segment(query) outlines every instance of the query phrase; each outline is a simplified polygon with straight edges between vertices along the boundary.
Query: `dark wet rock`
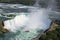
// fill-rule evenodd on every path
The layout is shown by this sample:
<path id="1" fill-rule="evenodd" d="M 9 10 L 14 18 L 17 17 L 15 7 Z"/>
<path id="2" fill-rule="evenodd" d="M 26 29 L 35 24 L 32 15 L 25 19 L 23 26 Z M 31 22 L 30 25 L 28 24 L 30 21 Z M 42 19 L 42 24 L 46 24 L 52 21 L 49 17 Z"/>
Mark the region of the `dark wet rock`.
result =
<path id="1" fill-rule="evenodd" d="M 58 24 L 59 26 L 60 24 L 60 20 L 55 20 L 54 23 Z"/>
<path id="2" fill-rule="evenodd" d="M 0 20 L 0 34 L 4 34 L 4 33 L 8 32 L 8 30 L 4 28 L 4 24 L 2 20 Z"/>
<path id="3" fill-rule="evenodd" d="M 2 32 L 5 33 L 10 32 L 6 29 L 3 29 Z"/>

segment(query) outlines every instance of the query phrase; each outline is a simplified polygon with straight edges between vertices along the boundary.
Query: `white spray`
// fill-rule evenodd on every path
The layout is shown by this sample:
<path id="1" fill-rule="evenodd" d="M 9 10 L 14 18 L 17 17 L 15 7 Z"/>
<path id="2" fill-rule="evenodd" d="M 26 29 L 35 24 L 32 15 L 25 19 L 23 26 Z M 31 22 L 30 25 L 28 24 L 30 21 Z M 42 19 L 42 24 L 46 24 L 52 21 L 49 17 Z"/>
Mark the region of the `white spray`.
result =
<path id="1" fill-rule="evenodd" d="M 5 24 L 4 28 L 6 28 L 11 31 L 14 32 L 20 28 L 24 26 L 26 26 L 23 31 L 30 30 L 28 31 L 33 30 L 35 30 L 39 28 L 39 29 L 43 29 L 44 30 L 48 29 L 51 22 L 49 18 L 48 20 L 48 15 L 46 10 L 48 9 L 40 8 L 39 7 L 39 1 L 41 0 L 36 0 L 35 6 L 37 7 L 29 8 L 30 13 L 29 14 L 28 12 L 29 16 L 24 15 L 24 13 L 19 13 L 22 15 L 17 15 L 14 19 L 8 20 L 3 23 Z M 30 6 L 25 6 L 28 7 Z M 19 6 L 19 8 L 20 8 L 20 7 Z"/>
<path id="2" fill-rule="evenodd" d="M 4 28 L 8 29 L 9 31 L 11 31 L 11 34 L 10 33 L 6 33 L 6 35 L 4 36 L 4 38 L 2 37 L 2 39 L 4 39 L 4 40 L 30 40 L 30 38 L 32 39 L 33 38 L 38 35 L 37 34 L 39 33 L 37 31 L 36 29 L 39 29 L 39 30 L 44 30 L 44 31 L 49 28 L 51 22 L 51 20 L 49 19 L 48 13 L 49 13 L 48 11 L 52 11 L 49 9 L 50 8 L 52 7 L 52 4 L 51 7 L 49 6 L 49 4 L 48 4 L 48 8 L 46 9 L 46 8 L 41 8 L 39 7 L 40 5 L 38 3 L 40 0 L 36 0 L 36 2 L 34 6 L 19 6 L 19 7 L 16 4 L 17 8 L 27 8 L 28 9 L 29 13 L 27 13 L 28 15 L 25 15 L 24 11 L 23 13 L 20 13 L 20 15 L 18 15 L 14 19 L 11 19 L 11 20 L 6 20 L 6 21 L 4 21 Z M 21 27 L 24 27 L 24 29 L 23 30 L 20 30 Z M 11 6 L 12 8 L 16 8 L 13 5 Z M 32 32 L 26 32 L 27 30 Z M 10 7 L 10 6 L 8 5 Z M 34 6 L 35 6 L 35 7 Z M 13 14 L 13 13 L 12 13 Z M 14 33 L 13 33 L 14 32 Z M 10 35 L 9 35 L 10 34 Z"/>
<path id="3" fill-rule="evenodd" d="M 24 31 L 28 30 L 32 30 L 30 29 L 34 30 L 38 29 L 37 28 L 45 30 L 49 28 L 50 23 L 50 19 L 48 19 L 48 17 L 46 9 L 42 9 L 34 8 L 33 9 L 29 9 L 30 11 L 31 12 L 27 14 L 29 14 L 29 16 L 27 16 L 21 13 L 21 15 L 17 15 L 14 19 L 8 20 L 3 23 L 5 24 L 4 28 L 8 28 L 7 29 L 14 32 L 20 28 L 24 26 L 26 26 L 24 30 Z"/>

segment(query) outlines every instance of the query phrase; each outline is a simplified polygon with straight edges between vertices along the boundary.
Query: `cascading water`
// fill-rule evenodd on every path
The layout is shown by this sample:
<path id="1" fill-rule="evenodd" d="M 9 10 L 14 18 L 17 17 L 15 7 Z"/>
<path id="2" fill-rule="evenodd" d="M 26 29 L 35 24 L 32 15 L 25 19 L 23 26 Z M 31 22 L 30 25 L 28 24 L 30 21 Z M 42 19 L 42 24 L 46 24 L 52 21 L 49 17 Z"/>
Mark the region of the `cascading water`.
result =
<path id="1" fill-rule="evenodd" d="M 3 27 L 9 30 L 10 32 L 5 34 L 4 37 L 4 39 L 2 40 L 32 40 L 30 39 L 34 38 L 39 34 L 49 28 L 51 21 L 48 17 L 47 13 L 46 15 L 47 11 L 45 10 L 48 10 L 43 8 L 39 9 L 35 7 L 35 8 L 30 9 L 32 8 L 29 9 L 30 12 L 26 14 L 29 14 L 27 15 L 24 13 L 20 13 L 20 15 L 18 15 L 13 19 L 4 21 L 5 26 Z M 25 32 L 28 31 L 30 32 Z M 7 24 L 8 24 L 8 25 L 7 26 Z M 38 33 L 38 31 L 39 31 L 39 32 Z"/>
<path id="2" fill-rule="evenodd" d="M 17 10 L 22 8 L 22 9 L 27 9 L 28 10 L 28 12 L 19 12 L 19 13 L 15 13 L 14 11 L 13 13 L 10 13 L 15 15 L 16 14 L 16 16 L 12 19 L 4 21 L 4 28 L 5 28 L 9 30 L 9 32 L 3 35 L 3 37 L 0 37 L 0 40 L 31 40 L 32 38 L 35 38 L 38 34 L 40 34 L 45 31 L 45 30 L 48 29 L 51 23 L 51 20 L 49 19 L 48 12 L 47 11 L 50 9 L 47 9 L 47 8 L 41 8 L 41 7 L 40 8 L 37 6 L 34 7 L 34 6 L 24 6 L 24 5 L 20 5 L 19 7 L 18 4 L 17 4 L 14 6 L 14 5 L 10 4 L 9 5 L 6 5 L 7 7 L 13 8 L 13 9 L 16 8 Z M 9 5 L 13 5 L 10 7 Z M 37 1 L 36 3 L 39 2 Z M 38 4 L 39 5 L 39 4 Z M 13 6 L 13 7 L 12 7 Z"/>

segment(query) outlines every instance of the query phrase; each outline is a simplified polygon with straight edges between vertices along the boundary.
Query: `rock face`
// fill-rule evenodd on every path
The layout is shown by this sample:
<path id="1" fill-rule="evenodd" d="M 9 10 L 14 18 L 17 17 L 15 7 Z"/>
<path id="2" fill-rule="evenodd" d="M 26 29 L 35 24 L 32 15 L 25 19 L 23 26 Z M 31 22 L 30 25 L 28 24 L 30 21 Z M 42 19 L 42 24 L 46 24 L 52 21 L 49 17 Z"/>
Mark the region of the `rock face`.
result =
<path id="1" fill-rule="evenodd" d="M 8 32 L 8 30 L 3 28 L 4 26 L 4 24 L 2 20 L 0 20 L 0 34 L 4 34 L 4 33 Z"/>
<path id="2" fill-rule="evenodd" d="M 55 20 L 54 23 L 58 24 L 59 26 L 60 24 L 60 20 Z"/>

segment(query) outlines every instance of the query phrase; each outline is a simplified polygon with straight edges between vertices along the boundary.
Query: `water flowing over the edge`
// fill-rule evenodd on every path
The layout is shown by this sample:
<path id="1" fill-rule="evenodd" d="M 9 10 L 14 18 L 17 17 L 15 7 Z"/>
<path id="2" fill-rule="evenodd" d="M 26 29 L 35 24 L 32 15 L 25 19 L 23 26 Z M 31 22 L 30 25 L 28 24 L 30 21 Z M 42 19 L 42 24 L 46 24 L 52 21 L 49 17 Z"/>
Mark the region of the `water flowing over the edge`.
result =
<path id="1" fill-rule="evenodd" d="M 10 9 L 8 8 L 12 9 L 10 8 L 14 9 L 18 9 L 16 10 L 23 8 L 24 9 L 28 9 L 28 12 L 25 12 L 23 11 L 19 13 L 14 12 L 12 13 L 8 13 L 11 14 L 18 14 L 12 19 L 4 21 L 4 26 L 5 24 L 4 28 L 9 29 L 7 30 L 11 31 L 5 34 L 1 37 L 0 38 L 2 40 L 32 40 L 30 39 L 34 38 L 39 34 L 40 34 L 50 27 L 51 19 L 50 21 L 48 14 L 50 13 L 47 11 L 51 11 L 50 10 L 46 8 L 42 8 L 38 7 L 37 2 L 38 4 L 38 0 L 36 3 L 37 6 L 34 6 L 36 7 L 32 6 L 26 6 L 19 4 L 10 4 L 6 5 L 4 4 L 1 6 L 0 4 L 1 7 L 5 8 L 9 7 L 7 8 Z M 3 12 L 2 9 L 1 11 Z M 25 32 L 28 31 L 30 32 Z M 5 6 L 4 7 L 4 5 L 5 5 Z M 6 6 L 7 6 L 8 7 L 6 7 Z"/>
<path id="2" fill-rule="evenodd" d="M 4 21 L 4 28 L 8 29 L 10 31 L 2 36 L 0 37 L 0 40 L 30 40 L 38 36 L 37 35 L 39 35 L 40 34 L 41 37 L 41 34 L 50 27 L 51 21 L 50 18 L 53 18 L 54 19 L 55 18 L 55 19 L 59 19 L 60 15 L 59 12 L 54 11 L 56 10 L 56 1 L 55 0 L 48 0 L 48 1 L 47 0 L 45 1 L 45 0 L 35 0 L 37 2 L 33 6 L 26 6 L 21 4 L 6 4 L 6 3 L 0 3 L 0 7 L 2 8 L 0 9 L 0 13 L 3 13 L 4 14 L 4 16 L 0 15 L 0 17 L 7 18 L 11 20 L 6 20 Z M 42 2 L 46 3 L 47 4 L 47 7 L 46 8 L 45 7 L 44 8 L 42 6 L 44 6 L 44 4 Z M 9 17 L 7 15 L 11 15 L 12 14 L 12 15 L 15 15 L 13 17 Z M 41 5 L 39 4 L 41 2 L 42 3 Z M 50 18 L 49 18 L 50 15 Z M 41 6 L 41 5 L 43 5 Z M 46 6 L 46 5 L 45 5 Z M 52 16 L 51 16 L 52 15 Z"/>
<path id="3" fill-rule="evenodd" d="M 7 16 L 5 16 L 3 17 L 10 18 L 12 19 L 4 21 L 4 28 L 9 29 L 7 30 L 11 31 L 5 34 L 1 37 L 0 36 L 0 40 L 30 40 L 36 37 L 37 35 L 42 33 L 50 27 L 51 21 L 49 18 L 49 15 L 48 15 L 51 11 L 51 10 L 53 7 L 49 2 L 48 7 L 46 8 L 41 8 L 41 6 L 37 3 L 41 0 L 36 0 L 36 4 L 35 2 L 34 6 L 26 6 L 19 4 L 8 4 L 0 3 L 0 7 L 4 8 L 2 9 L 0 9 L 0 13 L 4 12 L 2 13 L 5 15 Z M 10 15 L 11 14 L 15 15 L 15 17 L 8 17 L 7 15 Z M 1 17 L 3 16 L 1 15 L 0 15 Z M 49 5 L 50 4 L 50 7 Z M 8 10 L 7 11 L 7 9 L 8 9 Z M 23 9 L 23 10 L 22 11 L 22 9 Z M 29 32 L 26 32 L 27 31 Z"/>

